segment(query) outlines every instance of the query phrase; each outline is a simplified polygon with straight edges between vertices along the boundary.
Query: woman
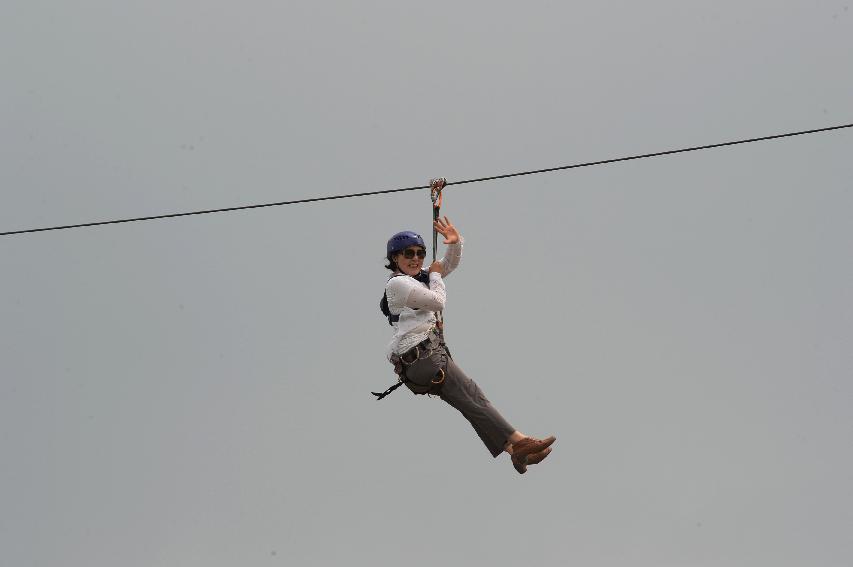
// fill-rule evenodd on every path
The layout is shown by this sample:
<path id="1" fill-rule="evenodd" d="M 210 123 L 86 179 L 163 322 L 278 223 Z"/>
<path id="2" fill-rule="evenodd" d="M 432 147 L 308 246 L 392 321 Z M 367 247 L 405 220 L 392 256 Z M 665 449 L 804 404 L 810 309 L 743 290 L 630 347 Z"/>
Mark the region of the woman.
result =
<path id="1" fill-rule="evenodd" d="M 462 252 L 462 237 L 446 216 L 433 222 L 435 230 L 444 236 L 447 250 L 443 258 L 432 263 L 427 271 L 422 270 L 426 249 L 423 238 L 414 232 L 406 231 L 393 235 L 387 242 L 387 268 L 393 272 L 387 283 L 381 307 L 396 331 L 385 353 L 401 379 L 414 394 L 435 394 L 463 414 L 494 457 L 504 452 L 510 453 L 512 465 L 521 474 L 525 473 L 528 465 L 541 462 L 551 451 L 550 445 L 556 440 L 553 436 L 540 440 L 522 434 L 509 424 L 491 404 L 476 383 L 465 375 L 452 359 L 444 342 L 440 322 L 435 315 L 444 309 L 446 297 L 444 280 L 459 264 Z"/>

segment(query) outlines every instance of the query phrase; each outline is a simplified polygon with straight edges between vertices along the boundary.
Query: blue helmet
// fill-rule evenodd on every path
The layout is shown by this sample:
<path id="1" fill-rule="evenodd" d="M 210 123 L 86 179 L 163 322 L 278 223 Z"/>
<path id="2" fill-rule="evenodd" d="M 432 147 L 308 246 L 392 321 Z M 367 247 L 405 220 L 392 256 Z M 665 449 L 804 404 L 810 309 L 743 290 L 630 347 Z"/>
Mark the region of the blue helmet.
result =
<path id="1" fill-rule="evenodd" d="M 423 238 L 417 233 L 410 231 L 403 231 L 393 235 L 387 242 L 387 252 L 389 255 L 403 250 L 411 246 L 419 246 L 425 249 L 426 248 Z"/>

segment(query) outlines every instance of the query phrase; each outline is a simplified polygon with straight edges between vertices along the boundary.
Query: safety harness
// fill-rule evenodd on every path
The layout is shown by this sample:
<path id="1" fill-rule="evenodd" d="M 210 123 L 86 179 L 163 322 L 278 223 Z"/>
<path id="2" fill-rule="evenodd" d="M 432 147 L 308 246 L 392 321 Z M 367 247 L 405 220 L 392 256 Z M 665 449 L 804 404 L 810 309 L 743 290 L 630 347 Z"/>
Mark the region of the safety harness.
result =
<path id="1" fill-rule="evenodd" d="M 381 393 L 371 392 L 377 399 L 381 400 L 406 382 L 413 382 L 406 375 L 406 368 L 422 359 L 428 358 L 435 352 L 442 349 L 447 353 L 449 359 L 451 355 L 444 341 L 443 333 L 437 327 L 431 330 L 427 338 L 401 355 L 393 353 L 390 360 L 398 377 L 398 381 Z M 441 388 L 445 380 L 446 372 L 444 368 L 439 368 L 434 378 L 430 379 L 430 384 L 427 391 L 418 393 L 435 394 L 440 394 Z M 419 388 L 424 386 L 417 384 Z"/>

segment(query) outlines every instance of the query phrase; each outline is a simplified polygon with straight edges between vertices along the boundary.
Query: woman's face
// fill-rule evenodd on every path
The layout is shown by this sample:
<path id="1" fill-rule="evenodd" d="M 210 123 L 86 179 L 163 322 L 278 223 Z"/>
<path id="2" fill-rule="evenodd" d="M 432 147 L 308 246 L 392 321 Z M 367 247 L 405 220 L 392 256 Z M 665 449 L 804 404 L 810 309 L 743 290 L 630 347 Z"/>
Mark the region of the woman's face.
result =
<path id="1" fill-rule="evenodd" d="M 412 246 L 398 253 L 393 256 L 395 263 L 400 271 L 410 276 L 415 276 L 421 271 L 426 253 L 424 248 L 417 246 Z"/>

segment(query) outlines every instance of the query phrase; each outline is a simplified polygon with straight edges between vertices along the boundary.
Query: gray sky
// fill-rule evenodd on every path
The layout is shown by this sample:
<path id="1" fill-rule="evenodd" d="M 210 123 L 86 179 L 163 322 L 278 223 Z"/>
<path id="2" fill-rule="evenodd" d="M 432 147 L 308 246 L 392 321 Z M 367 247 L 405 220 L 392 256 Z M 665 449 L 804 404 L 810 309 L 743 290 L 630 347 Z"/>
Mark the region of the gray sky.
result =
<path id="1" fill-rule="evenodd" d="M 441 402 L 399 391 L 378 405 L 369 393 L 394 381 L 382 354 L 390 331 L 377 309 L 385 276 L 382 260 L 386 237 L 406 227 L 429 233 L 429 200 L 426 191 L 243 212 L 2 238 L 0 298 L 0 565 L 105 567 L 327 565 L 841 566 L 853 564 L 853 314 L 852 131 L 845 131 L 630 163 L 448 188 L 445 210 L 466 238 L 464 262 L 448 280 L 447 335 L 457 361 L 513 424 L 528 434 L 559 436 L 550 459 L 519 477 L 505 456 L 493 461 L 463 418 Z M 419 185 L 439 174 L 455 180 L 852 122 L 853 15 L 846 1 L 356 3 L 8 1 L 0 9 L 0 231 Z"/>

